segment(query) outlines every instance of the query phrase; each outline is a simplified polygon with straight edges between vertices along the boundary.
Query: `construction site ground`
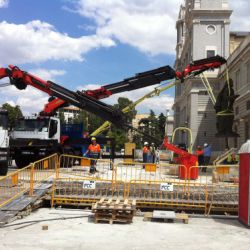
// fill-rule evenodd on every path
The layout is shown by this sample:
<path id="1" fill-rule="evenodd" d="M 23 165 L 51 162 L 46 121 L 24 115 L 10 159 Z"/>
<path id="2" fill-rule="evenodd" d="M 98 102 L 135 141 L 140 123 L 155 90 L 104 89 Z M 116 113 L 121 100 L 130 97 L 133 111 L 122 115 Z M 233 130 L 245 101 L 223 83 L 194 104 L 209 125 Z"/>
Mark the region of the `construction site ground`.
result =
<path id="1" fill-rule="evenodd" d="M 190 249 L 194 250 L 207 249 L 249 249 L 250 239 L 250 231 L 239 223 L 236 219 L 202 218 L 190 217 L 188 225 L 181 222 L 168 223 L 158 222 L 144 222 L 142 216 L 135 216 L 132 224 L 116 224 L 110 225 L 105 223 L 95 224 L 91 218 L 91 212 L 87 210 L 56 208 L 58 209 L 41 208 L 30 215 L 22 219 L 13 222 L 0 229 L 0 249 L 20 249 L 25 250 L 32 249 L 89 249 L 115 250 L 122 249 L 141 249 L 146 250 L 155 249 Z"/>

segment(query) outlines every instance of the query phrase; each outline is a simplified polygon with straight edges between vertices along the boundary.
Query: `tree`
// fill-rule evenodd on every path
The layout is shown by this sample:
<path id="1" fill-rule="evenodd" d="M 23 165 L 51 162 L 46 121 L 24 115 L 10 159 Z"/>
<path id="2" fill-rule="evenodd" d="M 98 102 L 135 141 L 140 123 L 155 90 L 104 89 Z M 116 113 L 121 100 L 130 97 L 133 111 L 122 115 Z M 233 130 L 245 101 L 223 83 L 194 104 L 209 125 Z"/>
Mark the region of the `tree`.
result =
<path id="1" fill-rule="evenodd" d="M 73 123 L 82 123 L 84 124 L 87 131 L 91 133 L 92 132 L 94 131 L 103 124 L 104 120 L 94 114 L 88 112 L 83 110 L 80 110 L 79 114 L 77 115 L 73 118 Z"/>
<path id="2" fill-rule="evenodd" d="M 116 150 L 119 150 L 123 148 L 125 143 L 129 141 L 128 136 L 129 132 L 129 128 L 127 129 L 119 129 L 119 128 L 115 126 L 111 126 L 109 133 L 108 131 L 108 136 L 113 137 L 115 141 L 116 146 Z M 133 103 L 132 101 L 125 97 L 119 97 L 118 99 L 118 103 L 114 105 L 114 107 L 120 110 L 121 110 Z M 137 112 L 134 107 L 131 111 L 125 114 L 127 123 L 132 123 L 132 121 L 136 115 Z"/>
<path id="3" fill-rule="evenodd" d="M 60 121 L 62 124 L 65 123 L 65 117 L 64 113 L 62 109 L 59 109 L 58 118 L 59 116 Z"/>
<path id="4" fill-rule="evenodd" d="M 118 99 L 118 103 L 113 106 L 116 108 L 122 110 L 133 103 L 132 101 L 125 97 L 119 97 Z M 135 117 L 137 113 L 137 112 L 134 107 L 133 109 L 125 114 L 125 115 L 127 119 L 125 120 L 129 123 L 133 122 L 132 121 Z"/>
<path id="5" fill-rule="evenodd" d="M 17 106 L 13 106 L 7 103 L 6 103 L 2 105 L 2 108 L 8 111 L 8 127 L 11 128 L 15 125 L 15 121 L 18 119 L 23 117 L 22 110 L 21 112 L 20 106 L 16 105 Z"/>
<path id="6" fill-rule="evenodd" d="M 166 118 L 163 113 L 160 113 L 159 117 L 158 118 L 158 124 L 160 136 L 160 138 L 164 138 L 165 134 L 165 130 Z"/>
<path id="7" fill-rule="evenodd" d="M 156 116 L 153 110 L 150 110 L 150 114 L 149 117 L 141 119 L 139 122 L 139 130 L 140 130 L 145 134 L 141 136 L 143 137 L 138 136 L 133 138 L 138 144 L 142 146 L 142 142 L 148 141 L 147 142 L 151 143 L 153 142 L 152 138 L 151 140 L 146 136 L 148 135 L 154 138 L 158 141 L 162 141 L 164 137 L 165 133 L 165 123 L 166 117 L 161 113 L 158 118 Z"/>

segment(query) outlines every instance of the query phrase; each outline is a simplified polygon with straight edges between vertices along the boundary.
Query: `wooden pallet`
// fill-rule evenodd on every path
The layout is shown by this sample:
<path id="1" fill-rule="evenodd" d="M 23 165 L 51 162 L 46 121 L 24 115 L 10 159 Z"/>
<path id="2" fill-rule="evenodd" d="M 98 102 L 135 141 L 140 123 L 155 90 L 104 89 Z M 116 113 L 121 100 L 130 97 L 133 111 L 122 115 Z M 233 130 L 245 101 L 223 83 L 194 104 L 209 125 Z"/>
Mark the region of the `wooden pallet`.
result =
<path id="1" fill-rule="evenodd" d="M 101 200 L 92 205 L 92 211 L 94 214 L 94 222 L 97 223 L 101 221 L 106 221 L 110 223 L 108 224 L 113 224 L 113 222 L 127 223 L 131 223 L 133 219 L 133 217 L 136 211 L 136 200 L 131 201 L 127 199 L 123 201 L 119 199 L 116 199 L 116 200 L 112 198 L 108 199 L 102 198 Z"/>
<path id="2" fill-rule="evenodd" d="M 144 214 L 144 218 L 143 221 L 155 221 L 168 222 L 172 222 L 182 220 L 184 224 L 188 224 L 189 219 L 188 214 L 184 213 L 175 213 L 175 217 L 174 219 L 172 218 L 156 218 L 158 219 L 153 218 L 153 212 L 147 212 Z"/>

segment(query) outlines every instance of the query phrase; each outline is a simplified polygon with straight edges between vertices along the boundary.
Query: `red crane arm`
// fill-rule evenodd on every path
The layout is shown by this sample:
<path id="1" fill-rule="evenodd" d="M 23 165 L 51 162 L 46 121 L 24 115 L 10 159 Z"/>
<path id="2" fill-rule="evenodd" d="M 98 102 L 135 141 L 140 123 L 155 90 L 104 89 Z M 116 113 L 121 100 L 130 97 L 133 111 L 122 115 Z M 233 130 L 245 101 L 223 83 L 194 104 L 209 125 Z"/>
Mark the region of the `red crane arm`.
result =
<path id="1" fill-rule="evenodd" d="M 168 139 L 169 138 L 165 137 L 163 142 L 163 146 L 167 149 L 183 157 L 191 155 L 191 154 L 186 151 L 179 148 L 174 145 L 169 143 L 168 140 Z"/>

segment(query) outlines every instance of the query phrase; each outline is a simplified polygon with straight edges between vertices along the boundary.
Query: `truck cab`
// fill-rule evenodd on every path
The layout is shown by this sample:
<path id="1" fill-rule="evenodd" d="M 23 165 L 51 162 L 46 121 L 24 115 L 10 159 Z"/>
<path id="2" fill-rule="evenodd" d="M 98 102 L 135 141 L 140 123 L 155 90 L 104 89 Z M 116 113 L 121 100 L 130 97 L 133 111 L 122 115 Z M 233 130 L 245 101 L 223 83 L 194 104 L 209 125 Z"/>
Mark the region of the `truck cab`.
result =
<path id="1" fill-rule="evenodd" d="M 8 113 L 6 110 L 0 109 L 0 175 L 6 175 L 8 171 L 8 167 L 9 151 L 9 144 L 8 125 Z"/>
<path id="2" fill-rule="evenodd" d="M 12 154 L 17 166 L 21 168 L 26 166 L 30 163 L 54 153 L 58 151 L 58 147 L 60 146 L 60 119 L 53 117 L 35 117 L 28 117 L 22 118 L 17 120 L 16 124 L 10 135 L 10 143 Z"/>

